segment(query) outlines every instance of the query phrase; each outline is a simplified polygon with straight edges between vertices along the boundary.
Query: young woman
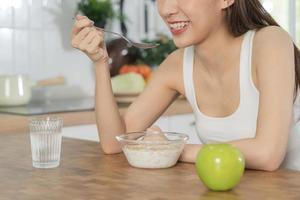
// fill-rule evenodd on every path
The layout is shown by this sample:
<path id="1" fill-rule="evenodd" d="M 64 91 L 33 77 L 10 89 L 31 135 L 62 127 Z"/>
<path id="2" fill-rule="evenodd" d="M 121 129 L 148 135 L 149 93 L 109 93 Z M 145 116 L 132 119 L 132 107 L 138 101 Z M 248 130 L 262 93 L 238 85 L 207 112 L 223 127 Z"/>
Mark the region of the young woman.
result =
<path id="1" fill-rule="evenodd" d="M 131 105 L 123 116 L 120 115 L 111 87 L 108 63 L 108 56 L 106 51 L 102 32 L 96 31 L 93 27 L 93 22 L 83 16 L 77 16 L 72 32 L 72 45 L 86 53 L 95 64 L 96 84 L 96 111 L 97 123 L 101 145 L 106 154 L 121 153 L 121 149 L 114 136 L 127 132 L 144 130 L 151 126 L 177 97 L 181 94 L 185 95 L 193 108 L 198 135 L 203 143 L 216 143 L 223 142 L 232 144 L 241 150 L 246 159 L 246 168 L 271 171 L 278 169 L 286 155 L 289 135 L 295 127 L 295 121 L 293 115 L 295 98 L 300 78 L 300 55 L 298 50 L 287 33 L 282 29 L 278 25 L 264 9 L 258 0 L 183 0 L 157 0 L 157 4 L 160 15 L 170 29 L 175 43 L 178 49 L 169 55 L 159 67 L 145 90 Z M 202 144 L 188 144 L 179 159 L 184 162 L 194 162 Z M 297 133 L 291 133 L 290 137 L 295 137 Z"/>

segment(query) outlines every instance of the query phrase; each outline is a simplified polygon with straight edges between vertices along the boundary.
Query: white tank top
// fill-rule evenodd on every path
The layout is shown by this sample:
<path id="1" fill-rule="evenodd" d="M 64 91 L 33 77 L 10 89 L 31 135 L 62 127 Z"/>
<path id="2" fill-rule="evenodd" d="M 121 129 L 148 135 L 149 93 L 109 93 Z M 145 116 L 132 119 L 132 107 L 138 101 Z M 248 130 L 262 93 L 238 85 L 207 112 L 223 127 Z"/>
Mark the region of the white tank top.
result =
<path id="1" fill-rule="evenodd" d="M 252 79 L 251 66 L 253 39 L 256 32 L 252 30 L 247 32 L 244 36 L 241 47 L 239 71 L 240 95 L 240 102 L 238 107 L 234 113 L 225 117 L 210 117 L 201 112 L 196 101 L 193 76 L 194 54 L 194 47 L 192 46 L 185 48 L 183 60 L 183 73 L 184 85 L 186 97 L 192 107 L 195 118 L 197 134 L 200 140 L 203 144 L 210 143 L 220 143 L 249 138 L 254 138 L 256 134 L 256 130 L 259 102 L 259 92 L 255 86 Z M 292 169 L 300 170 L 300 123 L 295 123 L 292 128 L 289 139 L 289 144 L 286 157 L 283 166 Z M 300 99 L 299 94 L 294 107 L 294 118 L 296 119 L 300 112 Z"/>
<path id="2" fill-rule="evenodd" d="M 240 89 L 240 102 L 238 107 L 234 113 L 225 117 L 211 117 L 203 114 L 199 108 L 196 100 L 193 77 L 194 50 L 194 46 L 187 47 L 184 52 L 183 71 L 185 91 L 187 99 L 191 105 L 195 115 L 197 132 L 202 143 L 207 143 L 226 142 L 239 139 L 255 137 L 256 127 L 256 121 L 258 113 L 259 93 L 253 83 L 251 73 L 251 65 L 252 43 L 255 32 L 253 31 L 249 31 L 244 36 L 241 48 L 239 77 Z"/>

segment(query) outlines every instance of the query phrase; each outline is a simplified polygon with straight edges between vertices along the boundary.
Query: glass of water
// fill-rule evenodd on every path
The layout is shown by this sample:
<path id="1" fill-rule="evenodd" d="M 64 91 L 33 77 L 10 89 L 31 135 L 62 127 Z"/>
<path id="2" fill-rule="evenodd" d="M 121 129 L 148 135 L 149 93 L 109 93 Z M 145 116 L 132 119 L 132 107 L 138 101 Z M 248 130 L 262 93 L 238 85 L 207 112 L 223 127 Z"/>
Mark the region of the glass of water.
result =
<path id="1" fill-rule="evenodd" d="M 40 168 L 53 168 L 58 167 L 60 162 L 61 146 L 62 134 L 61 130 L 63 125 L 63 119 L 59 117 L 38 117 L 30 119 L 29 123 L 30 135 L 31 147 L 33 167 Z"/>

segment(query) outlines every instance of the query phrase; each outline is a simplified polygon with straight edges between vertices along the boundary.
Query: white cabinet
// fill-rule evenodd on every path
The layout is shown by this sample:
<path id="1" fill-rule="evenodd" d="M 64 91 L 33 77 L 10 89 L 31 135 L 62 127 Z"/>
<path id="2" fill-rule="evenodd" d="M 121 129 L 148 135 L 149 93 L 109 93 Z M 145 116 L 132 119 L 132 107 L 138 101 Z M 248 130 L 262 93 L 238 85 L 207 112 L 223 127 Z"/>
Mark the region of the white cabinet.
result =
<path id="1" fill-rule="evenodd" d="M 160 118 L 154 123 L 154 124 L 160 127 L 163 131 L 176 132 L 184 133 L 188 135 L 189 135 L 190 139 L 189 139 L 188 143 L 192 143 L 195 144 L 200 143 L 200 141 L 197 135 L 196 130 L 194 123 L 194 115 L 192 114 L 187 114 L 185 115 L 164 116 Z M 96 124 L 92 124 L 90 125 L 83 125 L 67 127 L 64 127 L 62 132 L 64 137 L 94 141 L 99 141 L 98 133 L 97 129 Z"/>
<path id="2" fill-rule="evenodd" d="M 90 125 L 82 125 L 76 126 L 64 127 L 62 131 L 63 135 L 63 137 L 78 139 L 94 141 L 99 141 L 98 133 L 97 129 L 96 124 L 92 124 Z"/>

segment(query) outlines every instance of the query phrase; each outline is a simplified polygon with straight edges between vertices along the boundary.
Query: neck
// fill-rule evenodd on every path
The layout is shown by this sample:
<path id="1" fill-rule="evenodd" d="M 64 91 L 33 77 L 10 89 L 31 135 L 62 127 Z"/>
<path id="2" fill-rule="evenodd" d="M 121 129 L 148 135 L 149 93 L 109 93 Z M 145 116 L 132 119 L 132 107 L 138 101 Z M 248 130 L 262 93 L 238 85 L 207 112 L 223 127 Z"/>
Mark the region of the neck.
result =
<path id="1" fill-rule="evenodd" d="M 237 38 L 230 34 L 226 27 L 224 26 L 212 32 L 214 33 L 209 34 L 207 38 L 201 43 L 195 46 L 195 64 L 200 66 L 211 75 L 217 77 L 221 77 L 228 68 L 232 66 L 232 62 L 240 52 L 240 38 Z"/>

